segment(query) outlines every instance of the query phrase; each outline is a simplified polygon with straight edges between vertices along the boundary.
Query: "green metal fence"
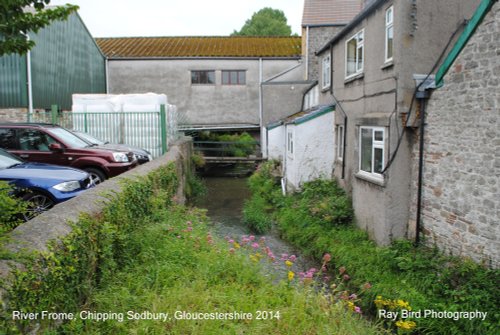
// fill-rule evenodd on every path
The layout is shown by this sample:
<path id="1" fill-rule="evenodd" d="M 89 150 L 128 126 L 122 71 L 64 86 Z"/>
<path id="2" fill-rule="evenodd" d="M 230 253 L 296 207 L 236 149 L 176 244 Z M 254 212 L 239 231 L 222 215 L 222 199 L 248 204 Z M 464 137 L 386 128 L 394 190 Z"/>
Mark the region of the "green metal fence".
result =
<path id="1" fill-rule="evenodd" d="M 76 130 L 90 134 L 104 141 L 108 141 L 112 143 L 126 144 L 143 148 L 151 152 L 154 158 L 163 154 L 167 151 L 169 142 L 176 137 L 176 113 L 175 106 L 170 106 L 161 105 L 159 112 L 94 112 L 90 111 L 84 112 L 59 111 L 57 105 L 53 105 L 50 111 L 28 114 L 28 122 L 36 123 L 40 122 L 45 123 L 57 124 L 70 130 Z"/>

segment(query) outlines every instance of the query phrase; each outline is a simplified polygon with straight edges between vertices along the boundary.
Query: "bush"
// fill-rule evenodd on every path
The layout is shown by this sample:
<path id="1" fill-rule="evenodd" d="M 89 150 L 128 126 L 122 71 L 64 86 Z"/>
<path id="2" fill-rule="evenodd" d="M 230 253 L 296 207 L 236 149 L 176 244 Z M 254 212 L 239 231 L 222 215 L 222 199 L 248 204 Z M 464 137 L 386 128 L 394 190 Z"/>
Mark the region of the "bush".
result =
<path id="1" fill-rule="evenodd" d="M 0 180 L 0 235 L 1 235 L 13 229 L 23 222 L 21 219 L 21 214 L 26 210 L 26 204 L 22 202 L 23 201 L 12 196 L 13 190 L 11 186 L 6 182 Z"/>

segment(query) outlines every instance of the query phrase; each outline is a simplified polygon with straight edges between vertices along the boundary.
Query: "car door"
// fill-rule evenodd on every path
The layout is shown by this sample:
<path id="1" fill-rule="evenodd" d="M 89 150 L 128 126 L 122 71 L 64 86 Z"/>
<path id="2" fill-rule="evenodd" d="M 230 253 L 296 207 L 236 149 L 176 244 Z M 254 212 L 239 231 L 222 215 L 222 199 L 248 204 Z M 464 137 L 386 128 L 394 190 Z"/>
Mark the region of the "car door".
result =
<path id="1" fill-rule="evenodd" d="M 26 161 L 33 162 L 45 163 L 59 165 L 67 165 L 63 157 L 59 152 L 51 151 L 49 147 L 51 143 L 57 143 L 56 140 L 46 133 L 38 129 L 18 128 L 17 131 L 17 137 L 18 143 L 17 150 L 13 152 Z"/>

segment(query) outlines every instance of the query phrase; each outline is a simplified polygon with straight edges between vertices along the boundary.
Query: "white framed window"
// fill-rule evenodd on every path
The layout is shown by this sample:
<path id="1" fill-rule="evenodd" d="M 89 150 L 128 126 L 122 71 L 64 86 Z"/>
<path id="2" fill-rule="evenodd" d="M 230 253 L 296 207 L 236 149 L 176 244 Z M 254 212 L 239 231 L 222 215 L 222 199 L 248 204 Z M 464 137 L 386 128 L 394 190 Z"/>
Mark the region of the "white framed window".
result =
<path id="1" fill-rule="evenodd" d="M 288 130 L 287 133 L 287 152 L 288 154 L 293 156 L 294 150 L 294 137 L 293 130 Z"/>
<path id="2" fill-rule="evenodd" d="M 394 16 L 394 12 L 393 5 L 386 10 L 385 19 L 385 62 L 389 62 L 392 61 L 393 57 L 393 47 L 394 29 L 393 22 Z"/>
<path id="3" fill-rule="evenodd" d="M 326 89 L 330 87 L 331 83 L 331 59 L 329 54 L 328 56 L 324 57 L 322 63 L 322 89 Z"/>
<path id="4" fill-rule="evenodd" d="M 383 181 L 383 176 L 381 173 L 385 166 L 385 136 L 386 130 L 382 127 L 360 127 L 359 150 L 359 173 L 373 177 Z"/>
<path id="5" fill-rule="evenodd" d="M 363 72 L 364 60 L 364 30 L 361 30 L 353 36 L 348 40 L 346 42 L 346 79 L 354 76 L 359 74 Z"/>
<path id="6" fill-rule="evenodd" d="M 337 156 L 338 160 L 343 160 L 343 156 L 344 150 L 343 151 L 344 145 L 344 125 L 338 125 L 337 128 Z"/>

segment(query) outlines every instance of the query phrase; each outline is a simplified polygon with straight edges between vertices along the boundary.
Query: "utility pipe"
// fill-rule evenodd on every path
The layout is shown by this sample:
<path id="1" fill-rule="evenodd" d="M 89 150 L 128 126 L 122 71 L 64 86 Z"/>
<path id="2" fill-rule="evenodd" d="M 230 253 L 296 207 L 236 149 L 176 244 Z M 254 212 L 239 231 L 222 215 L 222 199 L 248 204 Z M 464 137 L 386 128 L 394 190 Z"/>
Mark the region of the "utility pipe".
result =
<path id="1" fill-rule="evenodd" d="M 416 247 L 420 242 L 421 215 L 422 209 L 423 187 L 423 181 L 424 149 L 425 121 L 426 105 L 429 94 L 426 90 L 421 92 L 417 92 L 417 98 L 421 104 L 420 113 L 419 145 L 419 158 L 418 173 L 417 196 L 417 205 L 416 222 L 415 243 Z"/>
<path id="2" fill-rule="evenodd" d="M 26 63 L 27 71 L 27 78 L 28 108 L 28 121 L 30 121 L 30 117 L 33 113 L 33 104 L 32 85 L 32 81 L 31 60 L 31 52 L 29 49 L 27 52 L 26 59 L 27 65 Z M 30 40 L 29 35 L 26 34 L 27 39 L 28 41 Z"/>

